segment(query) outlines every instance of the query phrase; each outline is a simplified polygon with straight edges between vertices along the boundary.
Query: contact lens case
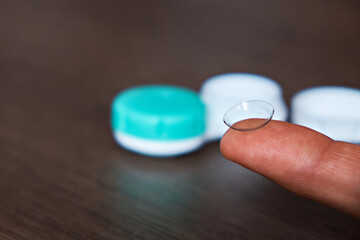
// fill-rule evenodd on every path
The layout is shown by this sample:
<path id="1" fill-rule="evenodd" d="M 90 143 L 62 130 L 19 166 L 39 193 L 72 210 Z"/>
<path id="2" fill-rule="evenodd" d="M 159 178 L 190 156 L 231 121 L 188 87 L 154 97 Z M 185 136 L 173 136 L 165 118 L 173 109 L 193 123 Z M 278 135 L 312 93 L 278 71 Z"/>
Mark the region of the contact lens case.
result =
<path id="1" fill-rule="evenodd" d="M 117 143 L 127 149 L 141 154 L 153 156 L 175 156 L 193 151 L 201 146 L 204 142 L 205 126 L 205 107 L 196 92 L 185 88 L 167 85 L 149 85 L 131 88 L 119 93 L 113 100 L 111 112 L 111 125 L 113 135 Z"/>
<path id="2" fill-rule="evenodd" d="M 345 141 L 355 143 L 360 143 L 360 89 L 337 86 L 323 86 L 306 89 L 298 93 L 292 98 L 291 105 L 292 108 L 291 119 L 293 123 L 308 127 L 320 132 L 336 140 Z"/>

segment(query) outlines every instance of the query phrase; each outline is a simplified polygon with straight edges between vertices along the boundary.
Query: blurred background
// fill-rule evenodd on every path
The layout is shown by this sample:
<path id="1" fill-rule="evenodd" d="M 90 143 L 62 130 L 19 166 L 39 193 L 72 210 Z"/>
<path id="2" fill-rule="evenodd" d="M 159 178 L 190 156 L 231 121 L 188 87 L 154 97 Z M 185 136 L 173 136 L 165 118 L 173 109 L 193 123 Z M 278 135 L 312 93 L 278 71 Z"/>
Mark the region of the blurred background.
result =
<path id="1" fill-rule="evenodd" d="M 101 92 L 107 101 L 124 86 L 155 82 L 179 84 L 198 89 L 204 80 L 213 75 L 226 72 L 248 72 L 260 74 L 274 78 L 286 89 L 284 93 L 287 100 L 296 92 L 304 88 L 315 85 L 333 84 L 359 87 L 353 80 L 360 78 L 359 19 L 359 1 L 303 1 L 299 3 L 279 0 L 273 1 L 220 1 L 216 0 L 170 1 L 135 1 L 36 1 L 1 1 L 1 66 L 2 82 L 12 82 L 20 87 L 41 82 L 41 89 L 56 89 L 63 92 L 66 88 L 67 95 L 81 95 L 85 93 Z M 80 92 L 71 87 L 80 83 L 84 89 Z"/>
<path id="2" fill-rule="evenodd" d="M 209 144 L 197 153 L 174 159 L 158 160 L 135 155 L 117 147 L 111 137 L 109 122 L 110 103 L 117 92 L 135 85 L 153 83 L 165 83 L 179 85 L 198 90 L 205 79 L 217 74 L 229 72 L 248 72 L 268 76 L 281 84 L 287 104 L 295 93 L 307 87 L 322 85 L 338 85 L 360 88 L 360 2 L 356 0 L 305 0 L 301 1 L 269 0 L 242 1 L 238 0 L 170 0 L 72 1 L 64 0 L 42 1 L 0 0 L 0 7 L 0 208 L 0 238 L 13 239 L 167 239 L 265 239 L 273 238 L 304 239 L 354 239 L 360 236 L 357 220 L 316 203 L 297 197 L 259 176 L 225 160 L 219 151 L 217 143 Z"/>

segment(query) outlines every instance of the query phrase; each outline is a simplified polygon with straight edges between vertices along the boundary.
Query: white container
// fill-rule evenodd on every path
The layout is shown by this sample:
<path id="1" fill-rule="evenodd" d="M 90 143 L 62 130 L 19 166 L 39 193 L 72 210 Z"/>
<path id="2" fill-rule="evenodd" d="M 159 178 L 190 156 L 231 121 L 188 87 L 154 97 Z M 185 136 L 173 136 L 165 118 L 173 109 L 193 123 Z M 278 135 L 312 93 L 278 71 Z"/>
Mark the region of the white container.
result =
<path id="1" fill-rule="evenodd" d="M 293 123 L 308 127 L 320 132 L 336 140 L 346 141 L 356 143 L 360 143 L 360 89 L 351 88 L 336 86 L 328 86 L 326 87 L 317 87 L 304 90 L 296 94 L 293 98 L 291 103 L 292 107 L 292 113 L 291 118 Z"/>
<path id="2" fill-rule="evenodd" d="M 154 140 L 150 140 L 132 136 L 121 132 L 117 132 L 113 131 L 113 136 L 117 143 L 121 146 L 131 151 L 144 155 L 162 157 L 169 157 L 173 156 L 182 155 L 193 151 L 199 148 L 203 145 L 204 141 L 204 137 L 193 137 L 188 139 L 182 140 L 164 141 Z"/>
<path id="3" fill-rule="evenodd" d="M 200 92 L 200 96 L 206 107 L 207 123 L 207 127 L 205 136 L 207 140 L 216 140 L 220 139 L 228 128 L 223 122 L 223 116 L 225 112 L 237 103 L 249 100 L 263 100 L 273 105 L 275 110 L 275 113 L 273 119 L 285 121 L 287 118 L 287 109 L 282 94 L 282 90 L 279 84 L 270 78 L 254 74 L 244 73 L 228 73 L 212 77 L 206 80 L 202 86 Z"/>

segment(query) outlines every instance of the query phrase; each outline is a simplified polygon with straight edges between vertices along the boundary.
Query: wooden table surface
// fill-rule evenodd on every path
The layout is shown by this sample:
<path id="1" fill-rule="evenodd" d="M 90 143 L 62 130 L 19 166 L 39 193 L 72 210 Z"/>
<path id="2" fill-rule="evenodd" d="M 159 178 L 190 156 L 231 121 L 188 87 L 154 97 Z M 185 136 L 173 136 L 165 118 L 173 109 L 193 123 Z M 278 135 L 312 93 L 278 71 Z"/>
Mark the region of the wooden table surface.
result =
<path id="1" fill-rule="evenodd" d="M 266 179 L 227 160 L 220 154 L 218 142 L 208 144 L 200 150 L 187 156 L 159 159 L 136 155 L 117 146 L 112 138 L 109 123 L 110 104 L 115 94 L 131 86 L 153 83 L 166 83 L 179 85 L 198 90 L 205 79 L 216 74 L 228 72 L 248 72 L 261 74 L 274 78 L 282 85 L 287 104 L 295 93 L 307 87 L 321 85 L 341 85 L 360 88 L 360 2 L 356 0 L 306 0 L 302 1 L 270 0 L 241 1 L 235 0 L 221 0 L 87 1 L 0 1 L 0 239 L 253 239 L 360 239 L 360 220 L 293 194 Z"/>

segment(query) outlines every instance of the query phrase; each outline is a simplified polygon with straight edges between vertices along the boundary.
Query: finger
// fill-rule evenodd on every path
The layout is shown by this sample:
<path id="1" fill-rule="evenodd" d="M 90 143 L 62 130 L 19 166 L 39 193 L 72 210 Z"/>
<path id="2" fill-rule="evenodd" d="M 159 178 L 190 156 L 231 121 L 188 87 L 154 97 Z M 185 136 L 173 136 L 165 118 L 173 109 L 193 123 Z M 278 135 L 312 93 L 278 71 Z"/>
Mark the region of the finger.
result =
<path id="1" fill-rule="evenodd" d="M 254 131 L 244 132 L 229 129 L 224 136 L 220 144 L 221 150 L 224 156 L 229 159 L 264 176 L 299 195 L 313 199 L 356 216 L 360 217 L 360 146 L 353 144 L 342 142 L 334 141 L 326 136 L 308 128 L 284 122 L 276 121 L 272 121 L 263 128 Z"/>

